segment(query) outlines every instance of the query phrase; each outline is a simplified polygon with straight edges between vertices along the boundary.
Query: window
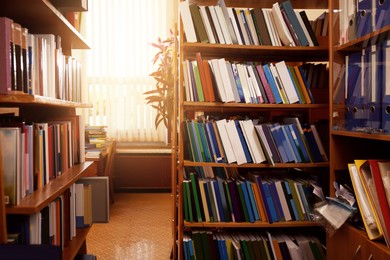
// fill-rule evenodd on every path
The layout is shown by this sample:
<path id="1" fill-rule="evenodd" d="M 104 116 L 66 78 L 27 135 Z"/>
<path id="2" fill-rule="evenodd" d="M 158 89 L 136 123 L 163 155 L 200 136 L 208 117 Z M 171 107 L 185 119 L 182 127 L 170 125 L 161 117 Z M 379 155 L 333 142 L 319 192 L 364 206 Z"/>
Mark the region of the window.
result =
<path id="1" fill-rule="evenodd" d="M 88 125 L 106 125 L 108 137 L 114 138 L 118 141 L 135 142 L 157 142 L 166 141 L 166 128 L 161 125 L 157 131 L 154 124 L 155 110 L 145 103 L 144 92 L 153 88 L 155 83 L 153 78 L 148 75 L 154 70 L 152 62 L 153 57 L 157 50 L 148 43 L 157 41 L 158 37 L 165 39 L 173 23 L 175 11 L 175 1 L 171 0 L 94 0 L 89 2 L 88 11 L 82 17 L 85 21 L 85 37 L 92 50 L 87 51 L 85 74 L 88 88 L 84 93 L 87 102 L 93 104 L 93 108 L 89 110 Z"/>

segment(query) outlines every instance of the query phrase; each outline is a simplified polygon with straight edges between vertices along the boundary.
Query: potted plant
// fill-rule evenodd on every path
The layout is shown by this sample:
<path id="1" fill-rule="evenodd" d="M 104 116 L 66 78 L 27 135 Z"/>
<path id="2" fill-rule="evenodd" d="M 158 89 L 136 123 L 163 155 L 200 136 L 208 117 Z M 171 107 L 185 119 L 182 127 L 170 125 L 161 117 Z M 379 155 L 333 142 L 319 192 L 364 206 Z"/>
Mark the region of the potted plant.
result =
<path id="1" fill-rule="evenodd" d="M 155 125 L 156 129 L 162 122 L 167 128 L 169 134 L 171 127 L 171 118 L 173 114 L 174 94 L 174 88 L 176 76 L 175 77 L 174 59 L 176 44 L 176 38 L 171 31 L 171 35 L 165 40 L 158 39 L 157 43 L 151 43 L 151 45 L 159 49 L 154 57 L 153 64 L 158 63 L 157 70 L 150 74 L 156 81 L 156 88 L 152 90 L 143 93 L 146 97 L 147 103 L 157 110 L 157 114 L 155 118 Z"/>

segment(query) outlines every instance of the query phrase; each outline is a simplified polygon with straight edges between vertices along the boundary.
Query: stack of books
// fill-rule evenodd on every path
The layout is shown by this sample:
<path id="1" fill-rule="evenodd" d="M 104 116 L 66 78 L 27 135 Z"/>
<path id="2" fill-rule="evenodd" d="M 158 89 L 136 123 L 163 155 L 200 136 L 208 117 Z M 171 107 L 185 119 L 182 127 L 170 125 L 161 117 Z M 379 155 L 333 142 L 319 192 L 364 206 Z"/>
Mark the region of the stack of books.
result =
<path id="1" fill-rule="evenodd" d="M 199 6 L 188 1 L 184 1 L 180 2 L 179 7 L 187 42 L 251 45 L 286 46 L 319 46 L 317 36 L 326 36 L 328 32 L 328 14 L 325 12 L 314 21 L 310 21 L 305 11 L 298 11 L 294 10 L 289 0 L 280 3 L 276 2 L 269 8 L 240 8 L 226 7 L 224 1 L 218 1 L 218 4 L 214 6 Z"/>
<path id="2" fill-rule="evenodd" d="M 101 154 L 106 150 L 107 145 L 107 141 L 106 126 L 85 126 L 85 146 L 86 158 L 100 158 Z"/>

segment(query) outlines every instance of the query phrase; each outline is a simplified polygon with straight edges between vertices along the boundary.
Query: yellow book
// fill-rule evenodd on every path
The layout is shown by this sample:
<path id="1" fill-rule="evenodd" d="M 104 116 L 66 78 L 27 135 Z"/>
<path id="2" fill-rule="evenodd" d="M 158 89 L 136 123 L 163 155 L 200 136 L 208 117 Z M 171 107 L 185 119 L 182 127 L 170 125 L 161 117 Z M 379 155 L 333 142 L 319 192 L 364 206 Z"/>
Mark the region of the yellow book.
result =
<path id="1" fill-rule="evenodd" d="M 352 163 L 349 163 L 348 167 L 356 199 L 363 221 L 367 234 L 370 240 L 378 239 L 383 237 L 382 227 L 381 226 L 378 217 L 368 194 L 368 192 L 362 182 L 357 165 Z M 360 161 L 359 164 L 360 167 Z"/>

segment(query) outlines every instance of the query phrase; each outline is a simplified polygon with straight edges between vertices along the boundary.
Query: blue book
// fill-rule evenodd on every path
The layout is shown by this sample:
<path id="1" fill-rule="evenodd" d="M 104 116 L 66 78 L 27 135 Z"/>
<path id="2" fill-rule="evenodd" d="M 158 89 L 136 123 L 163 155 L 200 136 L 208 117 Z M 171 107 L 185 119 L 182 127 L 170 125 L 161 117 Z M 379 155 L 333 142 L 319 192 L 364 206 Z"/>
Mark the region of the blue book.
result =
<path id="1" fill-rule="evenodd" d="M 268 184 L 271 195 L 275 209 L 276 213 L 278 217 L 279 221 L 285 221 L 285 217 L 283 211 L 280 201 L 279 195 L 278 195 L 275 184 L 272 180 L 268 180 Z"/>
<path id="2" fill-rule="evenodd" d="M 276 104 L 280 104 L 284 102 L 283 101 L 279 93 L 278 88 L 276 85 L 275 80 L 270 69 L 269 64 L 264 64 L 263 67 L 264 73 L 269 84 L 272 92 L 274 96 L 275 102 Z"/>
<path id="3" fill-rule="evenodd" d="M 214 188 L 216 200 L 217 201 L 217 205 L 220 218 L 221 223 L 222 222 L 225 222 L 224 210 L 223 209 L 221 195 L 219 189 L 218 182 L 216 180 L 212 180 L 209 182 L 211 182 Z"/>
<path id="4" fill-rule="evenodd" d="M 297 163 L 302 161 L 299 155 L 297 150 L 293 139 L 292 138 L 291 133 L 286 125 L 280 125 L 280 128 L 286 139 L 287 147 L 291 153 L 293 157 L 295 162 Z"/>
<path id="5" fill-rule="evenodd" d="M 200 139 L 201 140 L 204 153 L 205 161 L 208 162 L 212 162 L 214 161 L 211 154 L 210 149 L 209 143 L 207 140 L 207 138 L 204 127 L 204 123 L 199 122 L 197 123 Z"/>
<path id="6" fill-rule="evenodd" d="M 241 82 L 238 72 L 237 67 L 235 63 L 231 63 L 232 67 L 233 74 L 237 88 L 238 93 L 239 95 L 240 101 L 241 103 L 245 103 L 245 98 Z"/>
<path id="7" fill-rule="evenodd" d="M 290 144 L 293 151 L 297 160 L 296 162 L 300 162 L 299 163 L 303 162 L 303 160 L 299 151 L 298 150 L 297 146 L 290 129 L 289 126 L 290 125 L 281 125 L 281 128 L 282 126 L 284 132 L 288 139 L 289 144 Z"/>
<path id="8" fill-rule="evenodd" d="M 244 200 L 247 208 L 249 219 L 250 222 L 253 223 L 255 221 L 254 214 L 251 204 L 247 187 L 245 181 L 242 181 L 240 184 L 242 188 L 243 192 Z"/>
<path id="9" fill-rule="evenodd" d="M 308 94 L 312 104 L 314 104 L 315 103 L 314 98 L 312 94 L 310 89 L 310 85 L 308 84 L 306 76 L 304 71 L 302 67 L 303 66 L 298 66 L 299 71 L 304 82 L 304 85 L 306 86 L 302 86 L 306 88 Z"/>
<path id="10" fill-rule="evenodd" d="M 251 163 L 252 162 L 252 158 L 250 154 L 249 149 L 244 136 L 238 120 L 234 120 L 235 125 L 237 129 L 238 135 L 240 139 L 240 141 L 244 151 L 247 163 Z"/>
<path id="11" fill-rule="evenodd" d="M 208 123 L 204 123 L 203 126 L 205 134 L 208 147 L 209 147 L 211 159 L 212 162 L 217 162 L 217 157 L 215 147 L 213 142 L 212 137 L 210 132 Z"/>
<path id="12" fill-rule="evenodd" d="M 267 125 L 269 128 L 276 146 L 281 159 L 282 164 L 283 163 L 285 163 L 289 162 L 289 159 L 285 150 L 281 139 L 278 132 L 277 131 L 277 126 L 274 124 L 267 124 Z"/>
<path id="13" fill-rule="evenodd" d="M 223 211 L 225 220 L 226 222 L 230 222 L 232 221 L 231 216 L 226 198 L 224 187 L 223 180 L 219 178 L 217 178 L 217 181 L 220 195 L 222 206 Z"/>
<path id="14" fill-rule="evenodd" d="M 299 22 L 295 12 L 289 0 L 286 1 L 280 4 L 280 8 L 285 11 L 286 14 L 290 23 L 291 24 L 296 35 L 302 47 L 303 46 L 309 46 L 309 43 L 303 30 Z"/>
<path id="15" fill-rule="evenodd" d="M 302 129 L 304 133 L 310 152 L 313 162 L 322 162 L 323 160 L 323 159 L 317 144 L 313 133 L 310 125 L 308 124 L 302 124 Z"/>
<path id="16" fill-rule="evenodd" d="M 269 127 L 265 124 L 261 124 L 260 126 L 262 129 L 266 139 L 266 141 L 271 151 L 273 163 L 279 163 L 281 162 L 281 158 L 271 132 Z"/>
<path id="17" fill-rule="evenodd" d="M 207 122 L 206 125 L 210 135 L 212 143 L 214 147 L 216 156 L 216 162 L 225 162 L 225 160 L 223 156 L 222 157 L 222 152 L 218 144 L 217 138 L 217 134 L 215 131 L 213 124 L 213 122 Z"/>
<path id="18" fill-rule="evenodd" d="M 258 220 L 260 220 L 260 216 L 259 212 L 254 196 L 252 188 L 251 183 L 249 180 L 245 180 L 245 182 L 247 189 L 251 205 L 254 216 L 255 221 Z"/>
<path id="19" fill-rule="evenodd" d="M 194 124 L 193 123 L 192 121 L 188 121 L 186 122 L 187 126 L 189 139 L 190 139 L 190 143 L 194 160 L 197 162 L 201 162 L 202 161 L 200 152 L 200 148 L 196 137 Z"/>
<path id="20" fill-rule="evenodd" d="M 297 127 L 295 124 L 289 124 L 288 126 L 291 132 L 291 134 L 294 140 L 297 147 L 297 149 L 301 156 L 303 162 L 310 162 L 310 158 L 307 150 L 306 149 L 305 145 Z"/>
<path id="21" fill-rule="evenodd" d="M 274 205 L 270 189 L 269 190 L 268 182 L 264 180 L 263 179 L 261 184 L 263 188 L 264 192 L 263 200 L 265 200 L 268 206 L 269 213 L 268 214 L 267 212 L 268 219 L 270 223 L 279 221 L 278 215 L 276 211 L 275 205 Z M 268 215 L 269 214 L 269 217 Z"/>

